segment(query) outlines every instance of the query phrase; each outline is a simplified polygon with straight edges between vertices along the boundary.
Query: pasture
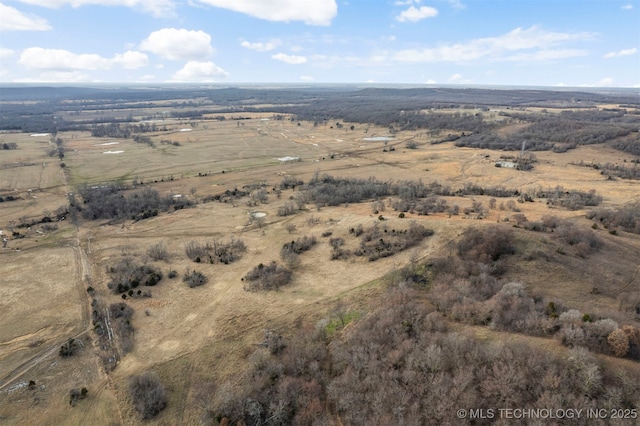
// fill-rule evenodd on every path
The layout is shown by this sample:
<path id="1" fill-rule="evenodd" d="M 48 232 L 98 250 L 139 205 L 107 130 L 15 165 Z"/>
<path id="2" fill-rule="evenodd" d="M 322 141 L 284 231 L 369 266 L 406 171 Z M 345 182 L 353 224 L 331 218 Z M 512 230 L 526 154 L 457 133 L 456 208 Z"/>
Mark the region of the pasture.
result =
<path id="1" fill-rule="evenodd" d="M 390 199 L 382 199 L 384 210 L 373 209 L 370 202 L 320 207 L 310 202 L 289 216 L 278 216 L 278 210 L 297 196 L 299 189 L 277 190 L 284 177 L 293 176 L 306 182 L 319 175 L 392 181 L 438 182 L 455 190 L 469 184 L 517 189 L 522 195 L 561 186 L 566 190 L 594 191 L 603 197 L 603 206 L 614 207 L 640 200 L 637 180 L 610 180 L 592 168 L 578 165 L 579 161 L 620 164 L 634 160 L 633 156 L 602 145 L 580 146 L 566 153 L 537 152 L 533 171 L 494 167 L 501 153 L 493 150 L 455 147 L 452 142 L 430 144 L 437 139 L 421 131 L 397 131 L 391 135 L 388 128 L 359 124 L 339 126 L 276 118 L 267 113 L 225 113 L 224 120 L 209 118 L 198 120 L 164 119 L 157 130 L 146 133 L 154 146 L 129 139 L 92 137 L 87 131 L 60 132 L 55 136 L 64 140 L 65 158 L 50 157 L 51 137 L 14 133 L 2 133 L 3 142 L 17 142 L 17 150 L 0 151 L 0 192 L 19 199 L 0 204 L 0 227 L 7 235 L 12 227 L 22 236 L 11 240 L 0 254 L 0 417 L 14 424 L 63 422 L 67 424 L 134 424 L 137 420 L 127 398 L 127 377 L 150 369 L 159 371 L 171 394 L 163 424 L 198 422 L 197 388 L 203 381 L 228 379 L 249 364 L 248 356 L 270 328 L 286 334 L 295 322 L 317 322 L 330 315 L 337 300 L 363 313 L 378 299 L 393 272 L 411 263 L 451 254 L 451 243 L 468 227 L 513 221 L 514 212 L 492 207 L 481 220 L 467 214 L 436 213 L 424 216 L 393 211 Z M 536 261 L 514 264 L 513 278 L 529 276 L 525 284 L 533 291 L 557 297 L 582 310 L 605 311 L 619 308 L 628 275 L 632 275 L 640 253 L 640 241 L 625 234 L 616 238 L 599 229 L 608 252 L 596 254 L 594 264 L 569 254 L 565 263 L 554 263 L 542 270 Z M 164 213 L 142 220 L 59 221 L 56 229 L 43 230 L 42 225 L 19 227 L 21 223 L 44 216 L 67 203 L 67 196 L 83 183 L 96 186 L 114 181 L 134 188 L 153 187 L 163 196 L 179 196 L 197 203 L 194 207 Z M 94 297 L 110 304 L 123 300 L 107 288 L 109 268 L 125 257 L 155 267 L 164 275 L 159 284 L 150 288 L 151 297 L 124 297 L 135 313 L 132 322 L 135 334 L 133 350 L 121 358 L 115 371 L 105 375 L 97 359 L 100 344 L 93 338 L 90 303 Z M 351 229 L 379 225 L 386 231 L 405 230 L 412 220 L 436 232 L 416 247 L 373 262 L 361 257 L 332 261 L 329 238 L 341 237 L 357 248 Z M 289 285 L 277 291 L 250 292 L 243 290 L 243 277 L 257 265 L 277 261 L 283 244 L 304 236 L 314 236 L 319 243 L 301 256 Z M 186 256 L 185 247 L 191 242 L 225 241 L 231 238 L 242 239 L 248 251 L 232 264 L 195 263 Z M 572 211 L 548 206 L 544 198 L 516 204 L 530 222 L 551 214 L 589 226 L 583 209 Z M 84 346 L 78 359 L 83 371 L 57 356 L 57 348 L 73 335 L 82 340 Z M 251 191 L 257 184 L 267 190 L 267 201 L 248 206 L 248 197 L 214 199 L 234 189 Z M 490 206 L 490 195 L 453 195 L 442 198 L 462 211 L 477 202 Z M 65 400 L 70 387 L 89 386 L 88 406 L 71 410 Z M 553 252 L 558 247 L 548 236 L 534 236 L 526 245 L 527 252 Z M 190 289 L 180 278 L 189 270 L 200 271 L 210 279 L 206 285 Z M 161 242 L 167 251 L 167 260 L 151 260 L 147 250 Z M 603 286 L 603 275 L 609 290 L 597 296 L 589 293 L 594 286 Z M 41 390 L 23 390 L 32 376 Z M 267 213 L 260 221 L 250 218 L 255 211 Z M 280 161 L 283 157 L 298 157 L 300 161 Z M 416 149 L 409 149 L 406 142 L 415 141 Z M 95 295 L 86 292 L 90 284 Z M 521 237 L 528 231 L 516 230 Z"/>

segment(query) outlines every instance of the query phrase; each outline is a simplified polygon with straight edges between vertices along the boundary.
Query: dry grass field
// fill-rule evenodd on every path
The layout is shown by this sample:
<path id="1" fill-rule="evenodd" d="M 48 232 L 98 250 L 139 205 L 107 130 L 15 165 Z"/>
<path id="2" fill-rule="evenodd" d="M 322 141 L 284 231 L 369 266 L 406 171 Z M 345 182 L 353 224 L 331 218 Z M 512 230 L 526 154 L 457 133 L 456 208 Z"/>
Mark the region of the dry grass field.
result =
<path id="1" fill-rule="evenodd" d="M 442 212 L 423 217 L 408 212 L 402 220 L 390 206 L 375 214 L 369 202 L 317 208 L 311 203 L 291 216 L 279 217 L 277 212 L 297 191 L 286 189 L 279 198 L 273 190 L 285 176 L 294 176 L 306 182 L 316 174 L 384 180 L 436 181 L 457 190 L 467 183 L 518 189 L 522 193 L 561 186 L 566 190 L 597 191 L 607 208 L 640 201 L 638 180 L 608 180 L 595 169 L 577 165 L 580 161 L 621 164 L 635 157 L 600 145 L 580 146 L 566 153 L 536 152 L 538 161 L 530 172 L 494 167 L 500 151 L 456 147 L 450 142 L 433 145 L 423 132 L 401 131 L 390 142 L 366 141 L 365 137 L 388 136 L 388 129 L 355 124 L 354 130 L 287 120 L 273 120 L 271 114 L 244 114 L 252 119 L 233 120 L 235 114 L 226 114 L 226 120 L 166 120 L 167 130 L 149 133 L 155 148 L 128 139 L 94 138 L 87 132 L 60 132 L 66 150 L 63 169 L 57 157 L 49 157 L 50 138 L 19 133 L 2 134 L 3 142 L 17 142 L 19 149 L 0 152 L 0 193 L 17 195 L 18 200 L 0 204 L 0 227 L 7 236 L 11 225 L 25 238 L 11 239 L 0 253 L 0 423 L 13 425 L 52 424 L 140 424 L 127 395 L 127 377 L 149 370 L 157 371 L 169 393 L 168 407 L 152 424 L 198 424 L 202 411 L 197 389 L 202 382 L 232 378 L 248 367 L 248 356 L 270 328 L 286 334 L 295 322 L 316 322 L 329 315 L 337 300 L 362 313 L 382 297 L 386 275 L 412 262 L 450 255 L 452 244 L 468 226 L 487 226 L 513 218 L 513 212 L 493 208 L 482 221 L 463 214 L 452 216 Z M 599 228 L 604 247 L 586 260 L 568 252 L 559 260 L 513 258 L 507 277 L 523 282 L 530 292 L 558 298 L 583 312 L 616 312 L 617 321 L 633 323 L 633 316 L 620 307 L 640 292 L 640 278 L 634 275 L 640 256 L 640 238 L 626 232 L 616 237 Z M 96 185 L 116 180 L 130 185 L 134 179 L 159 191 L 160 195 L 177 195 L 198 202 L 195 207 L 164 213 L 144 220 L 57 222 L 57 229 L 42 231 L 41 226 L 18 228 L 21 218 L 39 218 L 67 203 L 67 195 L 81 183 Z M 123 300 L 107 288 L 109 268 L 125 257 L 159 268 L 164 277 L 147 298 L 126 298 L 133 310 L 134 347 L 109 374 L 104 373 L 98 355 L 100 344 L 92 331 L 89 283 L 95 290 L 95 297 L 112 304 Z M 436 232 L 414 248 L 373 262 L 361 257 L 332 261 L 328 234 L 356 244 L 349 230 L 360 225 L 406 230 L 412 220 Z M 300 264 L 293 269 L 293 282 L 277 291 L 245 292 L 242 279 L 255 265 L 278 261 L 282 245 L 303 236 L 315 236 L 319 243 L 300 256 Z M 184 252 L 188 242 L 225 241 L 232 237 L 243 241 L 248 249 L 241 259 L 230 264 L 193 263 Z M 586 210 L 551 209 L 542 198 L 517 205 L 531 222 L 550 214 L 573 220 L 586 229 L 593 223 L 584 218 Z M 265 183 L 269 202 L 248 207 L 247 197 L 231 202 L 201 200 L 245 185 Z M 559 244 L 548 235 L 515 229 L 521 253 L 555 253 Z M 488 207 L 491 196 L 444 196 L 449 205 L 458 204 L 462 210 L 478 200 Z M 198 270 L 210 279 L 204 286 L 190 288 L 180 279 L 187 270 Z M 77 355 L 68 359 L 58 357 L 59 346 L 72 336 L 82 343 Z M 467 332 L 488 339 L 510 338 L 482 327 L 458 325 Z M 67 402 L 70 388 L 88 387 L 88 397 L 71 408 Z M 147 249 L 162 242 L 168 251 L 168 260 L 151 260 Z M 535 338 L 560 354 L 565 349 L 549 339 Z M 266 212 L 263 223 L 250 221 L 252 211 Z M 416 150 L 405 147 L 410 139 L 417 144 Z M 590 294 L 593 287 L 603 289 L 599 295 Z M 285 157 L 298 157 L 300 161 L 281 161 Z M 167 278 L 172 269 L 179 277 Z"/>
<path id="2" fill-rule="evenodd" d="M 74 251 L 70 248 L 47 248 L 9 253 L 3 260 L 2 269 L 3 284 L 0 290 L 1 294 L 2 326 L 0 330 L 0 338 L 3 343 L 2 359 L 0 373 L 4 376 L 10 373 L 21 361 L 39 352 L 41 346 L 51 342 L 65 341 L 66 336 L 77 334 L 82 328 L 83 300 L 78 298 L 78 287 Z M 37 260 L 38 266 L 33 265 Z"/>

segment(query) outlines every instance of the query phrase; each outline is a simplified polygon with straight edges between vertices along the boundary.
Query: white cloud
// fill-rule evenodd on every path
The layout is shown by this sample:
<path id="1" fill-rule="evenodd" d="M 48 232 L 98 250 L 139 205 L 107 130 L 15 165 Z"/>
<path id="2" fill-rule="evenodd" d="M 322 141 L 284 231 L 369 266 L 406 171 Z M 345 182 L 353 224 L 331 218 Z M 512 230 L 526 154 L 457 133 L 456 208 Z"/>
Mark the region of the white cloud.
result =
<path id="1" fill-rule="evenodd" d="M 136 69 L 144 67 L 148 65 L 148 56 L 143 53 L 129 50 L 123 54 L 117 54 L 113 59 L 113 63 L 121 66 L 126 69 Z"/>
<path id="2" fill-rule="evenodd" d="M 420 0 L 398 0 L 394 2 L 394 5 L 399 6 L 406 6 L 414 4 L 418 4 L 422 1 Z"/>
<path id="3" fill-rule="evenodd" d="M 188 61 L 184 67 L 175 73 L 172 77 L 173 81 L 196 82 L 209 82 L 218 81 L 229 76 L 229 73 L 224 70 L 211 61 L 204 62 L 192 61 Z"/>
<path id="4" fill-rule="evenodd" d="M 2 59 L 7 58 L 15 53 L 16 52 L 11 49 L 5 48 L 0 47 L 0 59 Z"/>
<path id="5" fill-rule="evenodd" d="M 633 9 L 633 5 L 631 4 L 625 4 L 627 5 L 623 5 L 621 8 L 625 10 L 631 10 Z"/>
<path id="6" fill-rule="evenodd" d="M 612 58 L 626 56 L 637 54 L 638 50 L 637 48 L 631 48 L 629 49 L 625 49 L 618 51 L 609 52 L 602 57 L 606 58 Z"/>
<path id="7" fill-rule="evenodd" d="M 241 46 L 249 49 L 264 52 L 273 50 L 281 44 L 280 40 L 275 39 L 268 42 L 257 42 L 253 43 L 246 41 L 241 41 Z"/>
<path id="8" fill-rule="evenodd" d="M 21 54 L 18 63 L 30 69 L 36 69 L 57 71 L 74 70 L 88 70 L 107 69 L 111 67 L 111 61 L 96 54 L 76 54 L 66 50 L 56 49 L 47 49 L 36 47 L 32 47 L 24 50 Z"/>
<path id="9" fill-rule="evenodd" d="M 570 49 L 566 49 L 548 50 L 544 49 L 529 53 L 520 53 L 503 58 L 508 61 L 521 62 L 542 62 L 555 60 L 574 57 L 587 56 L 588 54 L 586 50 Z"/>
<path id="10" fill-rule="evenodd" d="M 609 86 L 613 85 L 614 81 L 614 79 L 609 77 L 606 77 L 602 79 L 595 85 L 599 87 Z"/>
<path id="11" fill-rule="evenodd" d="M 337 5 L 335 0 L 319 0 L 309 1 L 287 0 L 195 0 L 201 3 L 242 13 L 264 20 L 280 22 L 301 21 L 309 25 L 329 25 L 331 21 L 337 14 Z"/>
<path id="12" fill-rule="evenodd" d="M 371 54 L 367 59 L 368 62 L 372 64 L 381 64 L 387 62 L 388 59 L 386 55 L 382 54 Z"/>
<path id="13" fill-rule="evenodd" d="M 120 6 L 139 9 L 156 17 L 166 17 L 175 15 L 175 3 L 171 0 L 18 0 L 23 3 L 51 8 L 59 8 L 67 5 L 76 8 L 89 5 L 108 6 Z"/>
<path id="14" fill-rule="evenodd" d="M 578 87 L 604 87 L 613 85 L 614 81 L 614 79 L 610 77 L 605 77 L 600 80 L 594 84 L 590 83 L 582 84 L 578 85 Z"/>
<path id="15" fill-rule="evenodd" d="M 454 84 L 471 84 L 473 81 L 470 79 L 465 79 L 460 73 L 456 73 L 452 75 L 447 79 L 447 83 Z"/>
<path id="16" fill-rule="evenodd" d="M 464 9 L 467 7 L 459 0 L 449 0 L 449 2 L 454 9 Z"/>
<path id="17" fill-rule="evenodd" d="M 437 16 L 439 12 L 435 8 L 427 6 L 423 6 L 419 8 L 412 6 L 407 9 L 401 12 L 396 18 L 397 21 L 402 22 L 417 22 L 423 19 L 430 18 Z"/>
<path id="18" fill-rule="evenodd" d="M 311 76 L 304 75 L 300 77 L 300 80 L 305 82 L 309 82 L 314 81 L 314 78 Z"/>
<path id="19" fill-rule="evenodd" d="M 437 84 L 437 82 L 436 81 L 432 79 L 429 79 L 425 81 L 424 84 L 430 84 L 428 85 Z"/>
<path id="20" fill-rule="evenodd" d="M 128 51 L 123 54 L 116 54 L 113 58 L 109 59 L 96 54 L 77 54 L 66 50 L 56 49 L 48 49 L 36 47 L 32 47 L 24 50 L 18 59 L 18 63 L 26 68 L 61 73 L 62 76 L 82 70 L 99 70 L 110 69 L 114 66 L 120 66 L 126 69 L 135 69 L 143 67 L 147 65 L 147 55 L 139 52 L 132 51 Z"/>
<path id="21" fill-rule="evenodd" d="M 202 31 L 195 31 L 183 29 L 165 28 L 160 30 L 152 32 L 147 38 L 140 43 L 140 49 L 151 52 L 161 57 L 171 60 L 200 60 L 210 57 L 214 52 L 214 48 L 210 45 L 211 39 L 210 35 Z"/>
<path id="22" fill-rule="evenodd" d="M 12 7 L 0 3 L 0 16 L 3 16 L 0 20 L 0 31 L 44 31 L 52 29 L 46 20 L 34 15 L 29 16 Z"/>
<path id="23" fill-rule="evenodd" d="M 437 47 L 429 47 L 421 49 L 408 49 L 399 51 L 392 57 L 397 61 L 410 63 L 429 62 L 449 62 L 466 63 L 481 59 L 500 60 L 537 60 L 537 58 L 556 59 L 569 56 L 583 56 L 587 52 L 573 49 L 551 49 L 554 47 L 570 41 L 591 39 L 595 34 L 589 33 L 566 33 L 546 31 L 535 25 L 527 29 L 517 28 L 501 36 L 475 39 L 466 42 L 451 44 L 443 44 Z"/>
<path id="24" fill-rule="evenodd" d="M 283 53 L 280 53 L 272 55 L 272 58 L 289 64 L 302 64 L 307 62 L 308 58 L 304 56 L 292 55 L 288 55 Z"/>

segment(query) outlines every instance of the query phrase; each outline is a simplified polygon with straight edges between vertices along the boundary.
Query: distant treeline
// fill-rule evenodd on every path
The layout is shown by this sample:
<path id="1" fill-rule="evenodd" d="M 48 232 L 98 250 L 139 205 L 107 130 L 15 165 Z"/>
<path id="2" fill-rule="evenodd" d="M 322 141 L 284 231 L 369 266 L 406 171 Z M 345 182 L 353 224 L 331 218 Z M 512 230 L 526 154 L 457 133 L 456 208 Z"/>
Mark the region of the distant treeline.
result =
<path id="1" fill-rule="evenodd" d="M 3 108 L 0 117 L 0 130 L 15 130 L 27 132 L 52 132 L 87 128 L 92 123 L 79 117 L 83 111 L 105 111 L 105 115 L 123 110 L 153 108 L 161 106 L 176 117 L 187 118 L 201 117 L 205 113 L 264 111 L 293 114 L 302 119 L 321 123 L 327 120 L 343 119 L 347 121 L 398 125 L 405 128 L 420 127 L 443 128 L 441 122 L 445 117 L 416 117 L 408 121 L 406 116 L 425 109 L 453 108 L 484 109 L 497 105 L 513 107 L 535 106 L 588 108 L 598 103 L 617 103 L 633 107 L 639 105 L 636 97 L 621 92 L 617 94 L 601 94 L 593 92 L 572 92 L 537 90 L 506 90 L 427 88 L 371 88 L 363 89 L 353 86 L 324 88 L 320 87 L 291 87 L 279 89 L 212 88 L 116 88 L 42 87 L 31 86 L 27 87 L 2 87 Z M 453 129 L 478 131 L 474 114 L 456 118 Z M 248 99 L 254 104 L 270 104 L 276 106 L 263 109 L 247 107 Z M 61 112 L 73 116 L 78 115 L 78 120 L 62 119 Z M 420 125 L 421 120 L 428 121 Z"/>
<path id="2" fill-rule="evenodd" d="M 412 111 L 398 110 L 396 105 L 385 105 L 385 108 L 379 108 L 375 110 L 345 108 L 337 111 L 335 116 L 347 122 L 374 124 L 375 126 L 390 127 L 399 130 L 415 130 L 419 129 L 442 130 L 452 130 L 472 132 L 480 132 L 492 127 L 483 120 L 483 116 L 479 113 L 445 113 L 431 112 L 427 113 L 416 110 Z M 317 124 L 325 123 L 332 118 L 317 111 L 307 110 L 296 114 L 295 119 L 311 121 Z"/>
<path id="3" fill-rule="evenodd" d="M 585 163 L 582 161 L 576 164 L 581 166 L 590 167 L 596 170 L 600 170 L 600 174 L 607 176 L 610 179 L 621 178 L 623 179 L 640 180 L 640 160 L 634 160 L 630 166 L 608 163 L 601 164 L 599 163 Z"/>
<path id="4" fill-rule="evenodd" d="M 358 203 L 369 200 L 376 200 L 387 197 L 396 197 L 400 200 L 392 202 L 392 207 L 397 210 L 404 211 L 414 210 L 426 214 L 445 211 L 447 204 L 434 198 L 436 196 L 450 196 L 483 195 L 494 197 L 519 197 L 524 201 L 532 201 L 531 197 L 547 199 L 547 204 L 573 210 L 577 210 L 587 206 L 597 206 L 602 202 L 602 198 L 594 191 L 566 190 L 559 185 L 554 188 L 544 189 L 540 188 L 527 195 L 516 189 L 501 186 L 493 187 L 485 187 L 468 183 L 462 187 L 455 190 L 436 181 L 429 183 L 418 181 L 403 180 L 397 181 L 380 181 L 372 177 L 368 179 L 348 178 L 340 178 L 325 174 L 317 174 L 306 184 L 297 180 L 295 186 L 299 188 L 299 198 L 306 202 L 312 202 L 319 206 L 333 206 L 348 203 Z M 290 186 L 293 179 L 289 176 L 282 182 L 281 187 Z M 428 204 L 415 202 L 419 200 L 429 200 Z"/>
<path id="5" fill-rule="evenodd" d="M 636 131 L 636 135 L 635 139 L 629 138 L 622 140 L 615 141 L 611 143 L 611 147 L 620 151 L 626 152 L 640 157 L 640 133 Z"/>
<path id="6" fill-rule="evenodd" d="M 275 108 L 276 111 L 293 114 L 294 119 L 312 122 L 316 125 L 325 125 L 338 119 L 347 122 L 369 124 L 401 130 L 427 129 L 436 131 L 447 130 L 463 132 L 463 137 L 453 136 L 444 140 L 455 140 L 457 146 L 502 150 L 520 150 L 526 141 L 526 148 L 533 151 L 552 150 L 556 152 L 564 152 L 579 145 L 596 144 L 612 142 L 613 148 L 640 156 L 640 143 L 633 140 L 617 140 L 640 130 L 640 116 L 628 113 L 623 109 L 600 110 L 588 108 L 578 111 L 564 111 L 558 114 L 520 112 L 516 110 L 498 113 L 513 120 L 529 123 L 527 127 L 518 130 L 507 137 L 499 136 L 493 129 L 499 125 L 486 122 L 485 117 L 489 108 L 480 104 L 431 101 L 429 96 L 401 96 L 389 91 L 383 99 L 370 96 L 345 96 L 341 99 L 319 100 L 310 104 Z M 463 110 L 478 107 L 482 112 L 463 112 L 449 113 L 437 112 L 438 108 L 459 108 Z M 469 91 L 483 100 L 486 93 Z M 513 105 L 518 103 L 506 101 L 504 105 Z M 449 93 L 454 100 L 457 93 Z M 515 98 L 522 94 L 516 91 Z M 496 97 L 495 104 L 500 104 Z"/>
<path id="7" fill-rule="evenodd" d="M 389 127 L 395 131 L 425 129 L 437 132 L 447 130 L 464 133 L 455 143 L 459 146 L 505 150 L 520 150 L 524 141 L 531 151 L 550 150 L 562 152 L 580 145 L 606 143 L 623 152 L 640 156 L 640 116 L 621 108 L 598 110 L 592 107 L 597 102 L 623 103 L 631 107 L 640 103 L 636 99 L 622 94 L 617 96 L 592 93 L 527 90 L 447 89 L 438 88 L 390 89 L 345 87 L 333 89 L 291 89 L 273 90 L 229 88 L 212 90 L 208 89 L 166 90 L 65 88 L 41 90 L 40 96 L 35 88 L 14 88 L 2 93 L 7 100 L 0 115 L 0 130 L 53 133 L 71 130 L 90 130 L 95 137 L 129 138 L 136 133 L 167 130 L 154 123 L 134 122 L 130 109 L 155 108 L 162 99 L 169 116 L 186 119 L 202 119 L 204 114 L 267 112 L 292 115 L 292 119 L 312 122 L 316 125 L 328 125 L 337 121 Z M 498 114 L 529 125 L 507 136 L 500 136 L 493 128 L 499 125 L 486 121 L 485 116 L 496 104 L 513 109 Z M 526 106 L 547 106 L 569 106 L 582 109 L 554 114 L 517 111 Z M 88 120 L 80 118 L 81 111 L 105 111 L 105 117 Z M 127 108 L 127 117 L 109 117 L 108 113 Z M 255 104 L 267 103 L 275 106 L 260 108 L 246 106 L 247 99 Z M 438 112 L 443 108 L 459 108 L 462 112 L 450 113 Z M 60 110 L 73 117 L 76 112 L 79 119 L 61 118 Z M 27 105 L 19 102 L 34 99 L 42 101 Z M 454 135 L 442 141 L 458 138 Z"/>
<path id="8" fill-rule="evenodd" d="M 520 150 L 524 141 L 528 150 L 537 151 L 552 150 L 556 152 L 564 152 L 579 145 L 597 144 L 604 143 L 629 135 L 633 132 L 637 133 L 640 127 L 640 117 L 624 115 L 624 112 L 613 112 L 589 110 L 578 112 L 565 112 L 553 116 L 533 114 L 503 114 L 519 120 L 531 123 L 524 128 L 518 130 L 507 137 L 503 137 L 492 131 L 467 135 L 456 140 L 455 145 L 467 147 L 502 150 Z M 631 153 L 640 152 L 639 142 L 627 141 L 616 141 L 612 146 L 617 149 Z"/>
<path id="9" fill-rule="evenodd" d="M 155 123 L 147 123 L 141 122 L 136 124 L 128 123 L 122 125 L 119 123 L 111 123 L 103 125 L 94 126 L 91 130 L 92 137 L 130 138 L 132 134 L 137 133 L 155 132 L 163 129 Z"/>

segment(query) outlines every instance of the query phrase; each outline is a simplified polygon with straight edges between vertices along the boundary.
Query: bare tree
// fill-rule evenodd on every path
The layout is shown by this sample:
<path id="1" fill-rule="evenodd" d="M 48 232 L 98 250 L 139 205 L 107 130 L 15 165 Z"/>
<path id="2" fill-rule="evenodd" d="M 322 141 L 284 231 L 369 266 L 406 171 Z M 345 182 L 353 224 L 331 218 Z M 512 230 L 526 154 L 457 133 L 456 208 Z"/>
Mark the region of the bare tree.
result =
<path id="1" fill-rule="evenodd" d="M 147 420 L 153 418 L 167 406 L 167 397 L 165 389 L 158 376 L 152 372 L 146 372 L 140 375 L 132 376 L 129 379 L 129 391 L 132 403 L 137 412 L 141 415 L 142 419 Z"/>
<path id="2" fill-rule="evenodd" d="M 517 226 L 520 226 L 529 220 L 527 218 L 524 214 L 520 213 L 517 213 L 519 214 L 514 214 L 512 217 L 516 223 Z"/>

